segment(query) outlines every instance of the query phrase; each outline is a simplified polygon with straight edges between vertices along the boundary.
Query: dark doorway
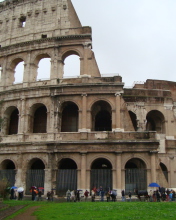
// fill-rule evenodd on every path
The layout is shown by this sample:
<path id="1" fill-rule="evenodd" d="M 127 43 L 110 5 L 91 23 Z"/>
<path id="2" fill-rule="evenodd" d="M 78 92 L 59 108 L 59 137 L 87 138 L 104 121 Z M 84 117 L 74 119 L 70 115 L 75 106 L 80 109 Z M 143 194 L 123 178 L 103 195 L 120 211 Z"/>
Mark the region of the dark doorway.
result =
<path id="1" fill-rule="evenodd" d="M 135 131 L 137 131 L 137 119 L 136 114 L 131 111 L 129 111 L 129 113 L 133 126 Z"/>
<path id="2" fill-rule="evenodd" d="M 77 190 L 77 166 L 75 162 L 71 159 L 65 158 L 66 159 L 62 159 L 59 164 L 59 168 L 57 174 L 57 181 L 56 179 L 57 184 L 56 191 L 57 195 L 61 196 L 65 195 L 67 190 Z"/>
<path id="3" fill-rule="evenodd" d="M 18 109 L 16 109 L 11 113 L 9 125 L 9 130 L 8 134 L 11 135 L 19 133 L 18 132 L 18 125 L 19 117 L 19 113 Z"/>
<path id="4" fill-rule="evenodd" d="M 4 162 L 3 160 L 1 167 L 3 168 L 0 171 L 0 180 L 4 180 L 3 179 L 8 181 L 9 188 L 10 187 L 15 185 L 15 176 L 16 172 L 14 163 L 10 160 L 5 160 Z"/>
<path id="5" fill-rule="evenodd" d="M 91 169 L 91 181 L 90 186 L 92 190 L 95 186 L 98 189 L 101 185 L 105 191 L 109 191 L 107 190 L 112 189 L 112 166 L 110 162 L 107 159 L 103 158 L 98 158 L 100 159 L 96 159 L 92 164 Z"/>
<path id="6" fill-rule="evenodd" d="M 76 104 L 69 102 L 67 103 L 66 103 L 63 109 L 62 113 L 61 132 L 78 132 L 78 108 Z"/>
<path id="7" fill-rule="evenodd" d="M 98 112 L 95 118 L 95 131 L 110 131 L 112 130 L 111 125 L 111 116 L 109 112 L 104 110 L 105 111 L 102 111 Z"/>
<path id="8" fill-rule="evenodd" d="M 94 104 L 92 107 L 92 111 L 91 109 L 92 115 L 92 130 L 95 131 L 111 131 L 112 129 L 112 118 L 111 114 L 112 114 L 111 106 L 107 102 L 103 101 L 99 101 L 95 103 Z"/>
<path id="9" fill-rule="evenodd" d="M 135 158 L 128 161 L 125 166 L 125 191 L 127 192 L 132 191 L 130 192 L 134 192 L 135 189 L 142 190 L 146 190 L 147 188 L 147 177 L 146 166 L 144 162 L 140 159 Z"/>
<path id="10" fill-rule="evenodd" d="M 44 187 L 45 171 L 44 172 L 45 167 L 44 163 L 39 159 L 35 159 L 33 160 L 32 160 L 30 165 L 30 169 L 27 170 L 26 183 L 26 194 L 30 194 L 30 190 L 32 186 L 40 187 Z"/>
<path id="11" fill-rule="evenodd" d="M 35 111 L 34 116 L 33 131 L 33 133 L 46 133 L 47 123 L 47 110 L 45 106 L 42 106 L 40 107 Z"/>
<path id="12" fill-rule="evenodd" d="M 165 121 L 164 117 L 162 113 L 156 110 L 153 110 L 149 112 L 146 117 L 147 122 L 146 126 L 146 130 L 149 131 L 155 131 L 159 133 L 165 133 Z"/>

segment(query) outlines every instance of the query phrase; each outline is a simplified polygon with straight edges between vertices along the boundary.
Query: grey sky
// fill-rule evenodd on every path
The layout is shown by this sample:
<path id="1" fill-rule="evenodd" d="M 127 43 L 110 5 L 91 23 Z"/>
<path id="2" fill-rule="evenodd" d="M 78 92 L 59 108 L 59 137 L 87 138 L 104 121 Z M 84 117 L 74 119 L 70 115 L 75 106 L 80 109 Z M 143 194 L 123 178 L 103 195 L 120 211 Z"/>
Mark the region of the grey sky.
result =
<path id="1" fill-rule="evenodd" d="M 91 26 L 93 31 L 93 47 L 99 68 L 101 73 L 118 73 L 121 75 L 126 86 L 132 85 L 134 81 L 146 81 L 146 79 L 159 79 L 163 80 L 176 81 L 176 12 L 176 0 L 94 0 L 85 1 L 81 0 L 72 0 L 72 2 L 83 26 Z"/>
<path id="2" fill-rule="evenodd" d="M 94 0 L 72 0 L 72 2 L 83 26 L 91 26 L 93 33 L 93 49 L 101 74 L 108 74 L 119 73 L 122 77 L 125 86 L 131 86 L 134 81 L 145 81 L 148 79 L 159 79 L 163 80 L 176 81 L 176 12 L 176 0 Z"/>

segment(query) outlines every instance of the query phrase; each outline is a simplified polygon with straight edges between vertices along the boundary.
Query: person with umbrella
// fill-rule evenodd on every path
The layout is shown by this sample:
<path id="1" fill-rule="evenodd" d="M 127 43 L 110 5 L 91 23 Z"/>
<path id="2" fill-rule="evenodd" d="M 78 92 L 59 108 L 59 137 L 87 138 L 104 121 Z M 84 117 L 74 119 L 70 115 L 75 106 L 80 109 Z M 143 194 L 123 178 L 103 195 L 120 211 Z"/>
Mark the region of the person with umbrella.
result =
<path id="1" fill-rule="evenodd" d="M 24 188 L 23 187 L 19 187 L 17 191 L 18 193 L 18 200 L 22 200 L 23 198 Z"/>

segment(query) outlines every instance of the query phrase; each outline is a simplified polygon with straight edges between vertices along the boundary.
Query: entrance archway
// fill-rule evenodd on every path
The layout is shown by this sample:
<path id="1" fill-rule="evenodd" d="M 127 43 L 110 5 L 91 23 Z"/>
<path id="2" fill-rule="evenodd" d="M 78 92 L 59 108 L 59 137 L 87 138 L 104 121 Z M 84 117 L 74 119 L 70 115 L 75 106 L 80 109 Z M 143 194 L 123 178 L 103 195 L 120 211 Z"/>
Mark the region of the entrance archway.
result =
<path id="1" fill-rule="evenodd" d="M 56 191 L 57 195 L 61 196 L 65 195 L 65 194 L 68 189 L 71 190 L 76 190 L 77 188 L 77 167 L 76 163 L 72 159 L 66 158 L 64 159 L 62 159 L 59 163 L 56 182 L 57 188 L 56 186 Z"/>
<path id="2" fill-rule="evenodd" d="M 101 186 L 105 191 L 109 191 L 107 190 L 112 189 L 112 165 L 109 160 L 108 160 L 104 158 L 98 158 L 92 163 L 91 168 L 91 181 L 90 185 L 91 189 L 95 187 L 98 188 Z"/>
<path id="3" fill-rule="evenodd" d="M 166 180 L 168 183 L 168 172 L 167 168 L 164 164 L 160 162 L 160 166 Z"/>
<path id="4" fill-rule="evenodd" d="M 30 194 L 30 190 L 32 186 L 40 187 L 44 187 L 45 171 L 44 172 L 45 166 L 42 160 L 41 160 L 37 158 L 33 159 L 29 164 L 29 169 L 27 170 L 26 181 L 26 194 Z"/>
<path id="5" fill-rule="evenodd" d="M 15 165 L 12 160 L 6 159 L 8 160 L 4 160 L 1 165 L 0 174 L 0 180 L 4 180 L 3 179 L 8 181 L 8 185 L 10 186 L 14 186 L 15 184 L 15 173 L 16 175 Z"/>
<path id="6" fill-rule="evenodd" d="M 136 158 L 133 158 L 128 161 L 125 166 L 125 191 L 127 192 L 132 191 L 130 192 L 134 192 L 134 189 L 142 190 L 146 190 L 147 188 L 147 175 L 146 166 L 144 162 L 140 159 Z"/>

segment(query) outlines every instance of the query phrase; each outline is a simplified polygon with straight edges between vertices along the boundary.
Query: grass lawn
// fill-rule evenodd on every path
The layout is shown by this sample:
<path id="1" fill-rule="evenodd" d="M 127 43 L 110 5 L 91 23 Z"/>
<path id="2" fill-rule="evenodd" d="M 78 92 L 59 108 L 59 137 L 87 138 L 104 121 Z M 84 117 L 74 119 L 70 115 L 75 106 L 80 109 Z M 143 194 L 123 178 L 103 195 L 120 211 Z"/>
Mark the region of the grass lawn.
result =
<path id="1" fill-rule="evenodd" d="M 106 220 L 118 219 L 122 220 L 143 219 L 147 220 L 152 219 L 156 219 L 160 220 L 165 219 L 171 219 L 176 220 L 176 202 L 163 202 L 157 203 L 151 202 L 153 203 L 145 202 L 114 202 L 116 203 L 111 202 L 107 203 L 108 202 L 94 202 L 96 203 L 88 202 L 84 202 L 76 203 L 53 203 L 55 204 L 48 203 L 47 205 L 43 206 L 38 210 L 35 213 L 39 220 L 57 219 L 62 220 L 69 220 L 73 219 L 80 220 L 107 219 Z"/>
<path id="2" fill-rule="evenodd" d="M 65 220 L 85 220 L 104 219 L 108 220 L 117 219 L 122 220 L 143 219 L 148 220 L 152 219 L 156 220 L 156 219 L 160 220 L 167 219 L 176 220 L 176 202 L 117 202 L 87 202 L 65 203 L 39 202 L 34 202 L 30 201 L 26 202 L 19 202 L 19 204 L 25 204 L 29 206 L 40 206 L 40 208 L 33 214 L 37 216 L 37 219 L 42 220 L 50 220 L 54 219 Z M 18 205 L 18 200 L 14 202 Z"/>

